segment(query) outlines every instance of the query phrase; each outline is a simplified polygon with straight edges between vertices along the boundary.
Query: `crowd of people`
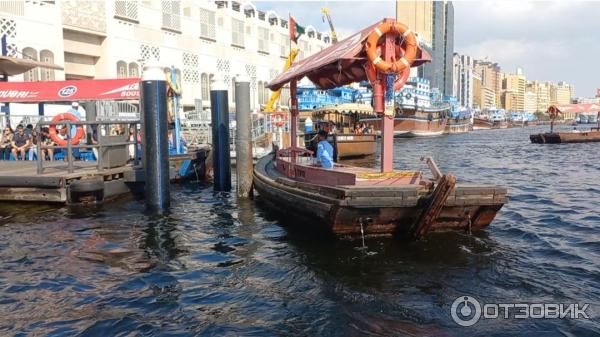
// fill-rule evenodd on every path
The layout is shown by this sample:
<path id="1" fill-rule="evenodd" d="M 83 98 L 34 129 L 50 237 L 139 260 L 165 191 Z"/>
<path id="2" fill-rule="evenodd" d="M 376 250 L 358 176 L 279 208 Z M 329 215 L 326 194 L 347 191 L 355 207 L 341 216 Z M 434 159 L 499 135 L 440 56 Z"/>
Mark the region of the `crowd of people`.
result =
<path id="1" fill-rule="evenodd" d="M 0 160 L 10 160 L 12 154 L 12 159 L 17 160 L 33 160 L 34 156 L 37 156 L 37 145 L 38 141 L 47 146 L 53 146 L 55 145 L 49 136 L 49 132 L 48 128 L 42 128 L 40 134 L 39 134 L 34 130 L 33 125 L 29 124 L 24 128 L 20 123 L 14 131 L 10 126 L 5 127 L 0 137 Z M 54 149 L 45 149 L 43 150 L 44 159 L 53 160 L 54 158 Z"/>
<path id="2" fill-rule="evenodd" d="M 353 128 L 349 132 L 356 134 L 375 134 L 374 128 L 371 124 L 370 126 L 365 123 L 355 123 Z M 338 134 L 340 129 L 342 128 L 342 125 L 331 122 L 322 122 L 318 124 L 318 130 L 316 131 L 322 130 L 326 131 L 330 134 Z"/>

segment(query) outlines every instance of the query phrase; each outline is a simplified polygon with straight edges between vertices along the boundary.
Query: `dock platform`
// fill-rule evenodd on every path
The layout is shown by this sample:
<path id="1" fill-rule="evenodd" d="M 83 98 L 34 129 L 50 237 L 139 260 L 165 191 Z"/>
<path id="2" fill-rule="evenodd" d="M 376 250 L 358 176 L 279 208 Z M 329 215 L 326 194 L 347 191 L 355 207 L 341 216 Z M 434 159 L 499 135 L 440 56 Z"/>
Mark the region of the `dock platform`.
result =
<path id="1" fill-rule="evenodd" d="M 72 203 L 73 190 L 77 190 L 78 194 L 92 193 L 102 200 L 133 192 L 135 183 L 143 181 L 143 174 L 140 174 L 140 169 L 130 164 L 118 167 L 98 170 L 96 161 L 89 161 L 73 162 L 74 172 L 68 174 L 67 163 L 63 161 L 44 163 L 44 173 L 37 174 L 37 163 L 33 161 L 0 161 L 0 201 L 20 201 L 43 202 Z"/>

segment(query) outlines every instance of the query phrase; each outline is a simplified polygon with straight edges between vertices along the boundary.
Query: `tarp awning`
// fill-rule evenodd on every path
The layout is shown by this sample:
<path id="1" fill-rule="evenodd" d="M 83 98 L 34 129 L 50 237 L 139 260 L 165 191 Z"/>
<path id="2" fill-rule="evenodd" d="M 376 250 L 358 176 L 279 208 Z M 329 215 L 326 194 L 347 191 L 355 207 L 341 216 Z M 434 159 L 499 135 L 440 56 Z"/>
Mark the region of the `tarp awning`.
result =
<path id="1" fill-rule="evenodd" d="M 18 75 L 26 72 L 34 68 L 39 67 L 43 68 L 59 70 L 63 70 L 63 67 L 50 63 L 36 61 L 34 60 L 17 58 L 5 56 L 0 56 L 0 74 L 11 76 Z"/>
<path id="2" fill-rule="evenodd" d="M 596 103 L 582 103 L 578 104 L 555 105 L 548 108 L 549 110 L 553 107 L 562 113 L 568 112 L 571 113 L 595 113 L 600 112 L 600 104 Z"/>
<path id="3" fill-rule="evenodd" d="M 279 75 L 269 83 L 268 87 L 272 90 L 277 90 L 287 83 L 294 79 L 299 80 L 306 76 L 320 89 L 328 89 L 341 86 L 360 81 L 367 80 L 364 65 L 368 62 L 364 48 L 364 44 L 369 34 L 382 22 L 378 22 L 329 47 L 300 61 L 295 63 L 286 71 Z M 417 56 L 412 66 L 415 67 L 431 60 L 431 56 L 419 46 Z"/>
<path id="4" fill-rule="evenodd" d="M 0 82 L 0 103 L 35 102 L 54 102 L 104 100 L 135 100 L 139 99 L 139 78 L 128 78 L 126 79 L 84 80 L 51 81 L 31 82 Z"/>

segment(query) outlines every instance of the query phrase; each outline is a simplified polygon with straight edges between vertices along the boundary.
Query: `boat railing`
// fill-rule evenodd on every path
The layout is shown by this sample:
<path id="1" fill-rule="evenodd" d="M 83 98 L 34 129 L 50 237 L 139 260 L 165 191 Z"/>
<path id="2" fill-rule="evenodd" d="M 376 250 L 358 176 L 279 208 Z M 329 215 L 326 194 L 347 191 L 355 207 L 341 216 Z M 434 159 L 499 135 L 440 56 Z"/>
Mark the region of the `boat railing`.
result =
<path id="1" fill-rule="evenodd" d="M 75 171 L 74 163 L 75 159 L 73 149 L 92 149 L 95 155 L 97 164 L 96 167 L 98 171 L 103 171 L 105 166 L 112 167 L 112 163 L 104 163 L 103 158 L 106 150 L 108 159 L 110 162 L 110 154 L 109 150 L 115 148 L 121 148 L 127 155 L 127 147 L 133 144 L 133 163 L 134 167 L 140 165 L 140 150 L 137 145 L 138 143 L 138 126 L 142 123 L 138 120 L 121 120 L 99 121 L 62 121 L 58 123 L 43 118 L 36 124 L 36 133 L 41 136 L 42 127 L 59 124 L 66 126 L 66 145 L 47 145 L 43 144 L 39 136 L 36 146 L 37 156 L 37 173 L 41 175 L 44 171 L 44 161 L 45 157 L 44 150 L 61 150 L 66 149 L 67 169 L 70 174 Z M 121 141 L 120 139 L 108 140 L 113 137 L 108 127 L 119 124 L 133 126 L 133 134 L 130 134 L 129 128 L 125 129 L 123 134 L 115 135 L 127 140 Z M 87 129 L 82 139 L 82 143 L 73 144 L 72 138 L 72 126 L 83 127 Z M 127 159 L 123 165 L 114 165 L 117 166 L 125 166 Z"/>

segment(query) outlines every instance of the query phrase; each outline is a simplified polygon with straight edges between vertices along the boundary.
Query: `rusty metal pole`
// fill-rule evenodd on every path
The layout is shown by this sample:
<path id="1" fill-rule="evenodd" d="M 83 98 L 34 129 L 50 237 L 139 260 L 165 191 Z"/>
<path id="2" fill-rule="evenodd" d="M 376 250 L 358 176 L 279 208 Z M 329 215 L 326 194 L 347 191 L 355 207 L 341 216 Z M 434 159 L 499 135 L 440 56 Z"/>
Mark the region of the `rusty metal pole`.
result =
<path id="1" fill-rule="evenodd" d="M 374 98 L 379 100 L 378 104 L 383 107 L 382 122 L 382 133 L 381 172 L 393 172 L 393 144 L 395 111 L 392 110 L 391 116 L 386 115 L 385 110 L 385 94 L 387 79 L 385 74 L 379 73 L 379 77 L 377 81 L 378 89 L 381 94 L 376 98 L 374 93 Z M 394 36 L 388 33 L 385 37 L 384 52 L 385 61 L 389 62 L 395 57 L 395 43 Z"/>

